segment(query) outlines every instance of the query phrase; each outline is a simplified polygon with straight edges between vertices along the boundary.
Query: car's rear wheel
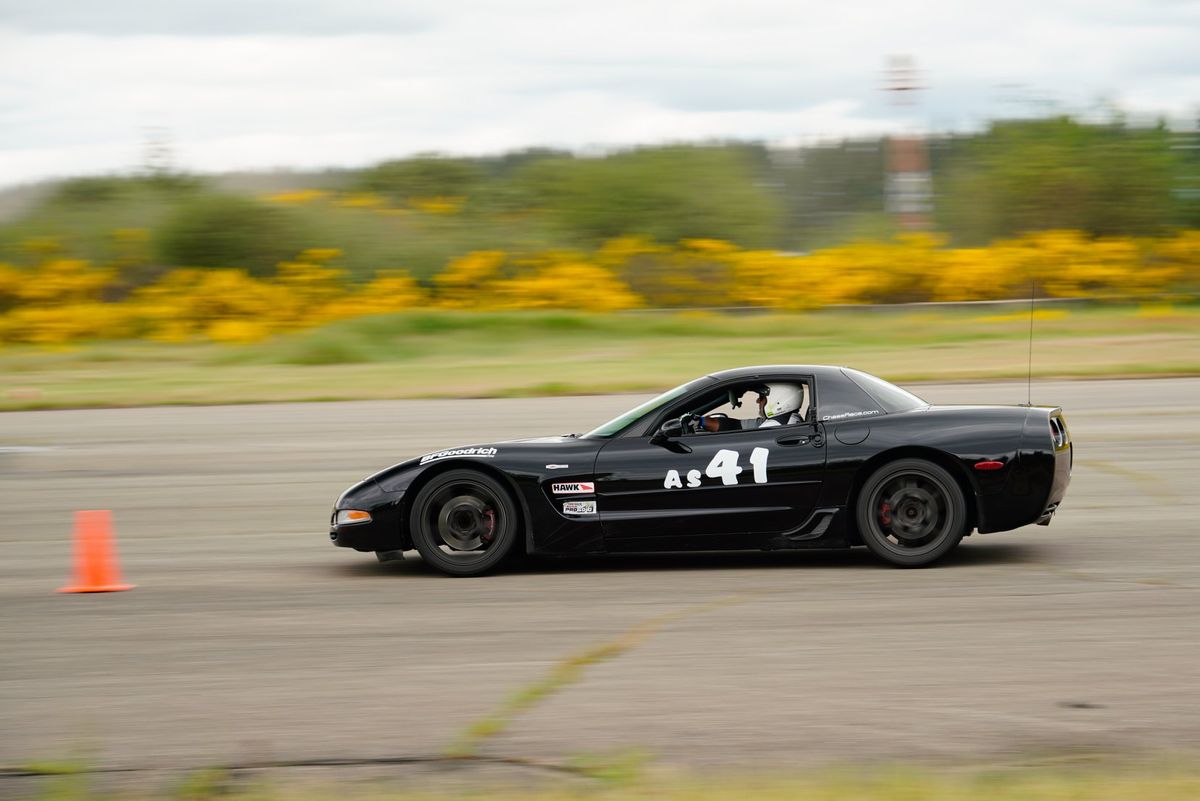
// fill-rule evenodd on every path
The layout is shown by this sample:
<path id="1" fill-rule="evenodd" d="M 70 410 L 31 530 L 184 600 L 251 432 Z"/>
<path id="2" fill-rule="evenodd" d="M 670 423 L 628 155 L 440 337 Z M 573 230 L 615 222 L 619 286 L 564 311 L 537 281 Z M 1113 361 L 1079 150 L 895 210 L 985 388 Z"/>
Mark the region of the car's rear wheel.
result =
<path id="1" fill-rule="evenodd" d="M 918 567 L 933 563 L 952 550 L 966 533 L 967 508 L 963 493 L 955 479 L 942 467 L 923 459 L 901 459 L 882 466 L 868 478 L 858 496 L 856 518 L 864 544 L 876 555 L 897 566 Z"/>
<path id="2" fill-rule="evenodd" d="M 413 543 L 425 562 L 445 573 L 454 576 L 475 576 L 485 573 L 499 564 L 512 549 L 518 535 L 518 515 L 515 503 L 506 489 L 492 477 L 477 471 L 464 469 L 448 471 L 435 477 L 418 492 L 413 504 L 410 519 Z"/>

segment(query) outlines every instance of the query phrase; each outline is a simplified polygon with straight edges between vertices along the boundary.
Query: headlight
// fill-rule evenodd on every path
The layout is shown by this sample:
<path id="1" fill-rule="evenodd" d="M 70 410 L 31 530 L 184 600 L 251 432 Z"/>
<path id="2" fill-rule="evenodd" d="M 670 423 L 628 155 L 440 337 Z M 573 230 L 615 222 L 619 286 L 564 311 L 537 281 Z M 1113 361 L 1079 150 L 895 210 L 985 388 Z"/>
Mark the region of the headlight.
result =
<path id="1" fill-rule="evenodd" d="M 335 525 L 346 525 L 370 522 L 372 518 L 368 512 L 357 510 L 339 510 L 336 515 L 335 520 Z"/>

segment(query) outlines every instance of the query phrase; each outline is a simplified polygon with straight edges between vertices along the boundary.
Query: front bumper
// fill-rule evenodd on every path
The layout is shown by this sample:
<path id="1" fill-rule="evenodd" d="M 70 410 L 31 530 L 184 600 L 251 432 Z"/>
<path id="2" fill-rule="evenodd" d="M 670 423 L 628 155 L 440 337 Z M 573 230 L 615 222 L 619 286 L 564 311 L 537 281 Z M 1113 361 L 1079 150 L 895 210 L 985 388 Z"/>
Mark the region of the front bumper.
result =
<path id="1" fill-rule="evenodd" d="M 381 501 L 374 505 L 363 503 L 361 497 L 341 497 L 330 517 L 329 538 L 334 545 L 365 552 L 408 550 L 412 548 L 403 519 L 403 492 L 392 493 L 385 496 L 380 492 L 373 500 Z M 335 522 L 340 509 L 360 509 L 371 514 L 371 521 L 348 523 L 339 525 Z"/>
<path id="2" fill-rule="evenodd" d="M 351 548 L 358 551 L 373 552 L 391 550 L 404 550 L 400 546 L 400 537 L 398 532 L 383 530 L 376 520 L 369 523 L 362 523 L 338 526 L 332 524 L 329 531 L 330 540 L 333 544 L 339 547 Z"/>

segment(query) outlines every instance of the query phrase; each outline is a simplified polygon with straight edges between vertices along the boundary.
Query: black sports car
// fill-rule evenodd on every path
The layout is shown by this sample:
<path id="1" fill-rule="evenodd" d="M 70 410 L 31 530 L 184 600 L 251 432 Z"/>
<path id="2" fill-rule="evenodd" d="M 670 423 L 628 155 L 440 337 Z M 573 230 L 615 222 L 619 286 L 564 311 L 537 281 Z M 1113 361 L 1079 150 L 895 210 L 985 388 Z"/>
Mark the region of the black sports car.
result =
<path id="1" fill-rule="evenodd" d="M 477 575 L 493 568 L 513 552 L 550 555 L 679 550 L 840 548 L 863 544 L 884 560 L 899 566 L 926 566 L 948 553 L 968 533 L 1005 531 L 1033 523 L 1048 524 L 1069 486 L 1073 446 L 1060 408 L 1015 406 L 935 406 L 877 377 L 841 366 L 753 366 L 711 374 L 674 388 L 587 433 L 453 448 L 431 453 L 394 465 L 350 487 L 336 500 L 329 536 L 335 545 L 391 556 L 414 547 L 429 564 L 453 576 Z"/>

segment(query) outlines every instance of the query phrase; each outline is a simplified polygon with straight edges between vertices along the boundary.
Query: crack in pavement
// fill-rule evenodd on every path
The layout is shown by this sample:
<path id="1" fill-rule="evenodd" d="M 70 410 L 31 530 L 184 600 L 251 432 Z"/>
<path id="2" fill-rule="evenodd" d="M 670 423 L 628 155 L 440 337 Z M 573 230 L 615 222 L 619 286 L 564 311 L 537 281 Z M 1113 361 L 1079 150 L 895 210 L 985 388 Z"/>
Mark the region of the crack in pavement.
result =
<path id="1" fill-rule="evenodd" d="M 483 744 L 503 733 L 514 723 L 516 718 L 549 697 L 581 680 L 587 667 L 612 659 L 631 650 L 667 625 L 679 619 L 721 607 L 743 602 L 750 594 L 740 594 L 722 597 L 706 602 L 692 605 L 653 617 L 631 627 L 615 638 L 590 647 L 557 662 L 545 676 L 515 691 L 492 712 L 470 724 L 445 752 L 450 757 L 474 756 Z"/>
<path id="2" fill-rule="evenodd" d="M 156 772 L 162 771 L 173 772 L 215 769 L 232 773 L 287 768 L 324 767 L 363 767 L 389 765 L 401 765 L 471 763 L 499 764 L 580 776 L 589 776 L 585 768 L 539 761 L 525 758 L 485 755 L 450 756 L 446 755 L 415 755 L 411 756 L 326 758 L 274 760 L 201 766 L 157 766 L 137 765 L 133 766 L 81 767 L 67 769 L 12 766 L 0 767 L 0 778 L 31 778 L 70 775 L 117 774 Z"/>

